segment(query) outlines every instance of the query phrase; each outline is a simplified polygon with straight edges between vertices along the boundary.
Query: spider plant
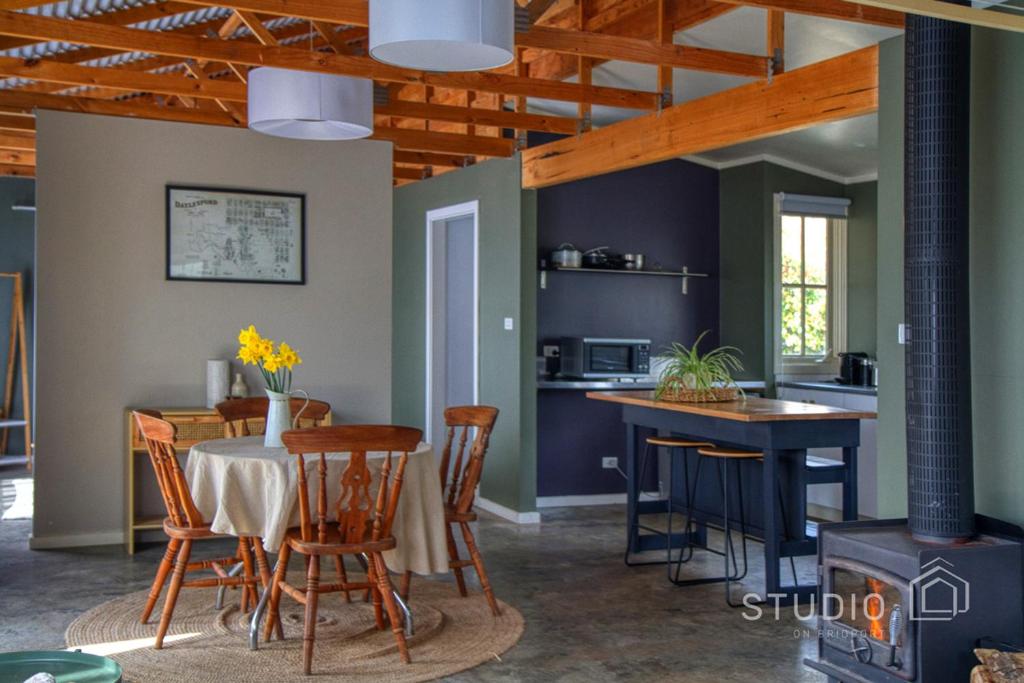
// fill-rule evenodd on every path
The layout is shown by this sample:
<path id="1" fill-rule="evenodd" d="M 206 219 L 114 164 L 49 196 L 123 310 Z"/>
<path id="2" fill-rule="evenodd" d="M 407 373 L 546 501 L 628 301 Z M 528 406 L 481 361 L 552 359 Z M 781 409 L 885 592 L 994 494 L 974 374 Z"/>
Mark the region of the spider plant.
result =
<path id="1" fill-rule="evenodd" d="M 700 334 L 689 348 L 675 341 L 659 358 L 667 361 L 661 373 L 656 391 L 656 398 L 661 398 L 665 392 L 677 388 L 694 390 L 700 393 L 707 392 L 715 387 L 734 386 L 735 382 L 732 377 L 733 372 L 742 371 L 743 367 L 736 354 L 742 354 L 740 350 L 732 346 L 720 346 L 701 355 L 699 348 L 701 341 L 710 332 L 706 330 Z"/>

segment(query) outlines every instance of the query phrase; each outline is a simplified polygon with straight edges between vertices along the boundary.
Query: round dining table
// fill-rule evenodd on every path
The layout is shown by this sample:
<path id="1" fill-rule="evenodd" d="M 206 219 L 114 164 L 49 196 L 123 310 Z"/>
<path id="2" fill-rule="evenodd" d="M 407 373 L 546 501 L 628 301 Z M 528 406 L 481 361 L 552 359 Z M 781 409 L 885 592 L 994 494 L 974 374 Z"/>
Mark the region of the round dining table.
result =
<path id="1" fill-rule="evenodd" d="M 229 439 L 218 439 L 197 443 L 190 450 L 185 472 L 195 504 L 215 533 L 262 538 L 266 551 L 277 552 L 287 530 L 299 524 L 298 474 L 297 459 L 284 448 L 265 448 L 262 435 Z M 449 572 L 444 509 L 436 461 L 430 444 L 420 443 L 416 450 L 410 453 L 392 531 L 397 541 L 396 548 L 383 553 L 388 568 L 397 573 L 409 571 L 424 575 Z M 326 455 L 329 509 L 333 509 L 340 494 L 341 475 L 348 461 L 348 454 L 331 453 Z M 370 493 L 375 500 L 384 453 L 367 453 L 367 463 L 373 477 Z M 315 506 L 318 456 L 306 456 L 305 461 L 311 505 Z M 317 519 L 314 506 L 311 518 Z"/>

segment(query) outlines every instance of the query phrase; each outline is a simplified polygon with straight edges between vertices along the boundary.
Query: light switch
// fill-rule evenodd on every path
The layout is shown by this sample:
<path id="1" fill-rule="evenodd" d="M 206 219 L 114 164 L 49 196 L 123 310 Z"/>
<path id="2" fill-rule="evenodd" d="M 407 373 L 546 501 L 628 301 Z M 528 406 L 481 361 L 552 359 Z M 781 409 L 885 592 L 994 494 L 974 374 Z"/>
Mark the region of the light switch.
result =
<path id="1" fill-rule="evenodd" d="M 904 323 L 900 323 L 898 326 L 898 342 L 900 345 L 904 345 L 908 343 L 909 339 L 909 334 L 910 330 L 908 325 Z"/>
<path id="2" fill-rule="evenodd" d="M 504 328 L 506 331 L 510 331 L 514 329 L 514 320 L 510 317 L 505 317 L 504 320 Z"/>

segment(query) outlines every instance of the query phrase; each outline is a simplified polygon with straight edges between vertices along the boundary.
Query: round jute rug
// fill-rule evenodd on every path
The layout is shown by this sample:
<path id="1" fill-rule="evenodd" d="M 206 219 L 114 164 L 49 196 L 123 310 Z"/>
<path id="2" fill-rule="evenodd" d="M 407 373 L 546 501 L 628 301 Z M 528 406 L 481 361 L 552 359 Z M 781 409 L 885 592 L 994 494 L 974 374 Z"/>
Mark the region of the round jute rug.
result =
<path id="1" fill-rule="evenodd" d="M 218 611 L 213 608 L 214 590 L 182 589 L 163 651 L 152 649 L 161 603 L 147 626 L 138 622 L 148 592 L 131 593 L 98 606 L 81 615 L 68 627 L 65 637 L 68 646 L 110 656 L 122 665 L 127 683 L 184 681 L 190 683 L 224 683 L 235 681 L 302 682 L 311 680 L 302 674 L 303 607 L 283 595 L 281 607 L 285 641 L 261 642 L 258 652 L 247 648 L 248 617 L 237 608 L 238 591 L 227 592 L 235 604 Z M 501 617 L 493 617 L 482 594 L 461 598 L 454 585 L 424 580 L 413 581 L 411 598 L 416 634 L 409 642 L 412 664 L 402 664 L 390 629 L 375 630 L 372 605 L 356 599 L 346 605 L 342 594 L 321 595 L 313 665 L 314 677 L 325 680 L 408 683 L 437 679 L 499 658 L 521 638 L 525 623 L 519 611 L 501 602 Z"/>

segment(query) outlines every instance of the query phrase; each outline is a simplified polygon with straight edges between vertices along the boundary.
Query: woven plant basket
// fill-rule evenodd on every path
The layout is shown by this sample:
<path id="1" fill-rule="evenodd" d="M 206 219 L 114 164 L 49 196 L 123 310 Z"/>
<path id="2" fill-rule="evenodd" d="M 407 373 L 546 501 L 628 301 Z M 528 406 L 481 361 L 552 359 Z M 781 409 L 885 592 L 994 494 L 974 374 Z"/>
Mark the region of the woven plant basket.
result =
<path id="1" fill-rule="evenodd" d="M 679 383 L 667 382 L 659 388 L 659 400 L 674 402 L 692 402 L 696 403 L 709 402 L 722 402 L 733 401 L 738 398 L 740 391 L 739 387 L 734 386 L 728 387 L 714 387 L 707 389 L 694 389 L 683 387 Z"/>

